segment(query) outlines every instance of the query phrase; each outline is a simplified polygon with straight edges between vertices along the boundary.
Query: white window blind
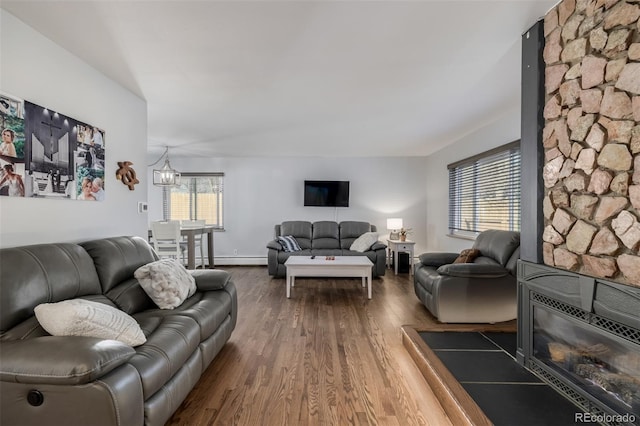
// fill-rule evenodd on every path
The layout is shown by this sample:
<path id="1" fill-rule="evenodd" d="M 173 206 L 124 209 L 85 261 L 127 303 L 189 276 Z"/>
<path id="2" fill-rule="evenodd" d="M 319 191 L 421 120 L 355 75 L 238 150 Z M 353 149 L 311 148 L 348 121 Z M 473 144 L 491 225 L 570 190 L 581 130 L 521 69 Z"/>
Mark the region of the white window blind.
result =
<path id="1" fill-rule="evenodd" d="M 485 230 L 492 229 L 520 231 L 520 171 L 521 167 L 519 140 L 476 156 L 448 165 L 449 173 L 449 234 L 472 237 Z"/>
<path id="2" fill-rule="evenodd" d="M 219 229 L 224 229 L 223 214 L 224 173 L 182 173 L 180 185 L 173 187 L 165 187 L 163 195 L 163 215 L 166 220 L 205 220 L 207 225 L 212 225 Z"/>

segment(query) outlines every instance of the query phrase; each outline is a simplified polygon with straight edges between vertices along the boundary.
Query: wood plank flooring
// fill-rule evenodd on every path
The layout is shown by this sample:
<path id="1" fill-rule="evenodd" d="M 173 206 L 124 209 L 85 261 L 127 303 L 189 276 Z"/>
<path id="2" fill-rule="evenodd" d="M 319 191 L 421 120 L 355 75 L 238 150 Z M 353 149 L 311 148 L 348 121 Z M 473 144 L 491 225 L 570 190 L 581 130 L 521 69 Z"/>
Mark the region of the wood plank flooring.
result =
<path id="1" fill-rule="evenodd" d="M 403 345 L 401 325 L 411 324 L 419 327 L 433 325 L 434 321 L 414 294 L 412 277 L 407 274 L 394 275 L 389 269 L 383 278 L 373 280 L 373 298 L 368 300 L 360 279 L 297 279 L 290 299 L 285 298 L 285 280 L 268 277 L 266 267 L 223 267 L 231 273 L 238 290 L 239 302 L 238 323 L 230 340 L 205 372 L 196 386 L 170 420 L 170 425 L 452 425 L 441 406 Z"/>

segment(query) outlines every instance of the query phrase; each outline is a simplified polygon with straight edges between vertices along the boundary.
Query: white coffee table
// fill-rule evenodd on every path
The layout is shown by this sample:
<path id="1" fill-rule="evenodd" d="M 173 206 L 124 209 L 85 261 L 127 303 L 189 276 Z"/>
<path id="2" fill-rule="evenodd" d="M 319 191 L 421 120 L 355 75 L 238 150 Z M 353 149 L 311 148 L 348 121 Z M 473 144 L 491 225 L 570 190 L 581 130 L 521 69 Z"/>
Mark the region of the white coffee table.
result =
<path id="1" fill-rule="evenodd" d="M 286 297 L 290 299 L 291 291 L 291 287 L 295 287 L 295 277 L 361 277 L 363 288 L 367 284 L 368 299 L 372 299 L 372 269 L 373 263 L 365 256 L 335 256 L 335 260 L 327 260 L 326 256 L 316 256 L 312 260 L 311 256 L 290 256 L 285 263 L 286 271 Z"/>

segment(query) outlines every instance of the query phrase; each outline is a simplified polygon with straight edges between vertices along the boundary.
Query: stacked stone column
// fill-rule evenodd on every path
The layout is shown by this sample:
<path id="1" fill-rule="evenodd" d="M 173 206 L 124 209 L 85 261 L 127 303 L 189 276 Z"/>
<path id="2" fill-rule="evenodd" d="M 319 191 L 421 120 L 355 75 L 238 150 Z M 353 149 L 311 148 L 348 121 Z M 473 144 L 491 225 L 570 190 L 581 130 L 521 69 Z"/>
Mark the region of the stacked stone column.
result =
<path id="1" fill-rule="evenodd" d="M 543 133 L 545 156 L 543 175 L 545 190 L 544 205 L 545 227 L 543 235 L 543 261 L 549 265 L 640 287 L 640 0 L 564 0 L 546 14 L 544 24 L 545 46 L 544 50 L 546 102 L 544 108 L 545 127 Z"/>

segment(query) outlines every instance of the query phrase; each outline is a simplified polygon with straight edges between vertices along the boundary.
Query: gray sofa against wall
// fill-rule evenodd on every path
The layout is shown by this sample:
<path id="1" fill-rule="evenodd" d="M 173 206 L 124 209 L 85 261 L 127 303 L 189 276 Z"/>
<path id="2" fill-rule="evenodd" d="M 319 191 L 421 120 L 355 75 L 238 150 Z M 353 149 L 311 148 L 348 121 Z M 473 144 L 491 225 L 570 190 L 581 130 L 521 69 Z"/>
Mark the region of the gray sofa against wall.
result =
<path id="1" fill-rule="evenodd" d="M 352 244 L 358 237 L 367 232 L 376 232 L 376 227 L 367 222 L 353 221 L 345 221 L 338 223 L 334 221 L 319 221 L 314 223 L 306 221 L 286 221 L 275 226 L 275 237 L 291 235 L 295 238 L 302 250 L 295 252 L 285 252 L 281 244 L 275 239 L 268 243 L 268 272 L 270 276 L 281 277 L 286 277 L 286 268 L 284 264 L 290 256 L 326 256 L 330 255 L 337 256 L 366 256 L 373 262 L 372 277 L 384 276 L 386 265 L 386 245 L 380 242 L 375 243 L 369 250 L 363 253 L 349 250 Z"/>
<path id="2" fill-rule="evenodd" d="M 190 271 L 196 280 L 197 292 L 173 310 L 160 310 L 146 294 L 134 277 L 134 270 L 158 258 L 145 240 L 137 237 L 114 237 L 77 244 L 70 243 L 44 244 L 0 249 L 0 424 L 7 425 L 164 425 L 195 385 L 201 375 L 226 343 L 236 325 L 237 313 L 237 292 L 228 272 L 219 270 Z M 120 309 L 134 318 L 146 336 L 146 343 L 134 348 L 118 341 L 76 336 L 53 337 L 43 329 L 34 315 L 34 308 L 41 303 L 50 303 L 79 298 L 102 303 Z"/>
<path id="3" fill-rule="evenodd" d="M 420 261 L 416 266 L 414 278 L 414 287 L 416 295 L 425 306 L 441 323 L 493 323 L 514 320 L 517 316 L 517 261 L 520 256 L 520 233 L 511 231 L 489 230 L 478 234 L 472 248 L 480 250 L 480 255 L 471 263 L 453 263 L 460 253 L 426 253 L 419 256 Z"/>

